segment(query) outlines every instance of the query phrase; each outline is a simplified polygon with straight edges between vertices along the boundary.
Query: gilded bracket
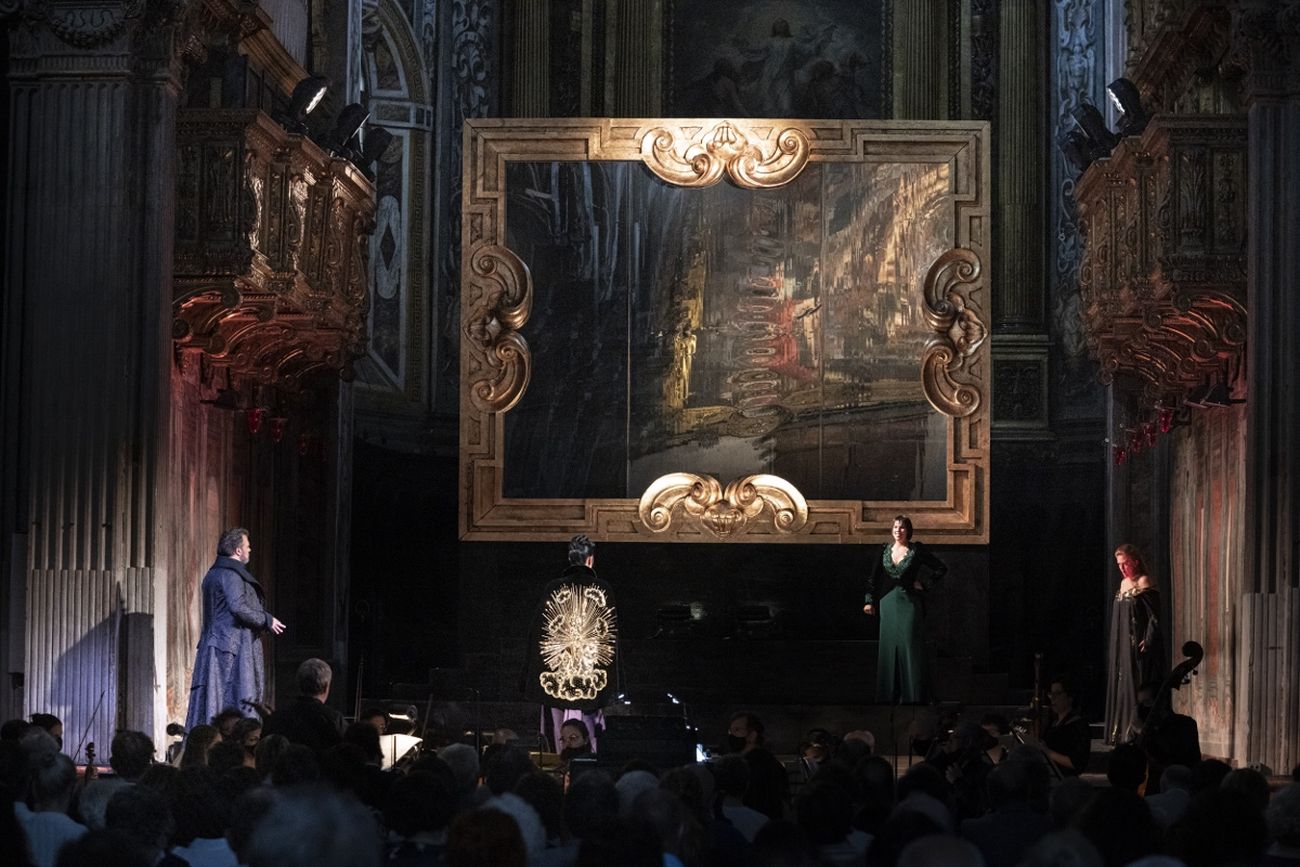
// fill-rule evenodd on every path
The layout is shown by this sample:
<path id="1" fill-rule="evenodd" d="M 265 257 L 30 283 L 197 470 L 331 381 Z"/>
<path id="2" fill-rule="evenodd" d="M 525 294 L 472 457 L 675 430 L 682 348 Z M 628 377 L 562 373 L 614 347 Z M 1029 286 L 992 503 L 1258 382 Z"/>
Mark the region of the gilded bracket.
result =
<path id="1" fill-rule="evenodd" d="M 725 488 L 713 477 L 680 472 L 661 476 L 649 485 L 639 500 L 638 514 L 643 524 L 654 533 L 665 532 L 673 522 L 675 510 L 679 503 L 686 515 L 720 538 L 727 538 L 741 531 L 750 520 L 770 507 L 774 530 L 784 534 L 795 533 L 807 523 L 809 514 L 807 501 L 794 485 L 778 476 L 767 474 L 749 475 L 730 482 Z"/>
<path id="2" fill-rule="evenodd" d="M 976 412 L 981 404 L 980 376 L 974 369 L 980 347 L 987 338 L 987 329 L 971 296 L 972 288 L 978 284 L 982 268 L 978 256 L 970 250 L 957 247 L 942 254 L 928 271 L 924 282 L 925 316 L 937 335 L 928 340 L 922 359 L 922 379 L 925 395 L 935 409 L 952 417 L 966 417 Z"/>
<path id="3" fill-rule="evenodd" d="M 808 163 L 811 140 L 799 129 L 787 128 L 771 139 L 762 138 L 727 120 L 714 126 L 702 129 L 690 136 L 681 128 L 657 127 L 647 132 L 641 140 L 641 156 L 647 167 L 656 175 L 672 184 L 689 187 L 708 187 L 718 182 L 725 172 L 740 187 L 753 189 L 779 187 L 794 179 Z"/>
<path id="4" fill-rule="evenodd" d="M 478 359 L 477 371 L 470 381 L 469 398 L 479 410 L 486 412 L 505 412 L 512 408 L 526 391 L 531 375 L 531 355 L 526 341 L 519 331 L 529 318 L 532 305 L 532 280 L 528 267 L 519 256 L 505 246 L 487 245 L 476 251 L 471 261 L 471 281 L 478 291 L 479 312 L 465 323 L 464 334 Z"/>

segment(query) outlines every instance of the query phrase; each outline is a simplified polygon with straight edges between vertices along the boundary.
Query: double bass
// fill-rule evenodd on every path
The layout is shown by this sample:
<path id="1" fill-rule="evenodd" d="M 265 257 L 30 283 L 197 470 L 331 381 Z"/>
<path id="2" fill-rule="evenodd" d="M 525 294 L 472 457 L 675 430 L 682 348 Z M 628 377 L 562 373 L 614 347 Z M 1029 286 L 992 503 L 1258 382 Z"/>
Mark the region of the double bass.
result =
<path id="1" fill-rule="evenodd" d="M 1204 648 L 1197 642 L 1189 640 L 1181 648 L 1184 660 L 1174 667 L 1160 685 L 1150 707 L 1135 729 L 1131 741 L 1144 750 L 1148 757 L 1151 779 L 1156 782 L 1164 768 L 1171 764 L 1191 765 L 1200 760 L 1199 737 L 1196 724 L 1192 718 L 1174 713 L 1172 709 L 1172 693 L 1189 684 L 1204 656 Z"/>

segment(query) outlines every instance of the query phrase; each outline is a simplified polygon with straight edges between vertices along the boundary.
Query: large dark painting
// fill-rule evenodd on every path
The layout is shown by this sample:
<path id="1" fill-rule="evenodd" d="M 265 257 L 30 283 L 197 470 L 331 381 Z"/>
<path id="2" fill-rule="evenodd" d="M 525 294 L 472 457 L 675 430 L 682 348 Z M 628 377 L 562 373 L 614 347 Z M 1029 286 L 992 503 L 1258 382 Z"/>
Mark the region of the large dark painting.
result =
<path id="1" fill-rule="evenodd" d="M 880 536 L 898 512 L 908 512 L 927 538 L 969 543 L 987 542 L 989 403 L 986 257 L 988 253 L 988 126 L 982 122 L 887 123 L 874 121 L 578 118 L 467 121 L 461 311 L 461 538 L 551 539 L 578 532 L 608 540 L 845 542 Z"/>
<path id="2" fill-rule="evenodd" d="M 812 3 L 795 0 L 674 0 L 668 6 L 670 57 L 668 102 L 672 113 L 685 117 L 718 116 L 742 117 L 881 118 L 886 76 L 882 75 L 885 61 L 884 0 L 821 0 Z"/>
<path id="3" fill-rule="evenodd" d="M 699 190 L 669 184 L 636 163 L 511 163 L 506 176 L 507 246 L 527 263 L 535 283 L 532 317 L 522 332 L 533 352 L 533 384 L 506 418 L 506 497 L 637 497 L 658 477 L 680 470 L 727 480 L 758 472 L 778 474 L 815 499 L 943 500 L 948 418 L 928 404 L 921 386 L 921 361 L 930 329 L 921 302 L 923 274 L 953 242 L 953 201 L 947 164 L 813 164 L 786 186 L 747 190 L 725 182 Z"/>

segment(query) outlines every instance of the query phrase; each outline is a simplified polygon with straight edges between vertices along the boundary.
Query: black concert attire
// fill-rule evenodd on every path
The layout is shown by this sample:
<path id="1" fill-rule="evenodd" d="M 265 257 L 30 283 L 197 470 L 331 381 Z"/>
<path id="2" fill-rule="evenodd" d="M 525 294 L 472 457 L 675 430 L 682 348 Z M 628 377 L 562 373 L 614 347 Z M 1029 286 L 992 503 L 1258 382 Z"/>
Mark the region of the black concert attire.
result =
<path id="1" fill-rule="evenodd" d="M 1091 740 L 1088 723 L 1076 711 L 1071 710 L 1064 719 L 1053 718 L 1044 732 L 1041 740 L 1046 747 L 1054 752 L 1067 756 L 1073 765 L 1073 769 L 1053 762 L 1055 766 L 1064 776 L 1077 776 L 1087 769 L 1091 748 Z"/>
<path id="2" fill-rule="evenodd" d="M 1137 691 L 1145 684 L 1160 682 L 1166 673 L 1164 645 L 1159 613 L 1160 603 L 1158 591 L 1152 588 L 1119 591 L 1114 598 L 1108 643 L 1108 676 L 1105 731 L 1107 742 L 1117 744 L 1129 741 L 1137 718 Z"/>
<path id="3" fill-rule="evenodd" d="M 341 742 L 346 721 L 339 711 L 326 705 L 315 697 L 298 695 L 290 705 L 274 712 L 267 719 L 262 730 L 262 738 L 276 733 L 285 736 L 290 742 L 307 746 L 319 754 Z"/>
<path id="4" fill-rule="evenodd" d="M 924 630 L 924 598 L 934 583 L 946 574 L 948 568 L 919 542 L 910 542 L 908 552 L 898 564 L 892 563 L 892 542 L 884 545 L 883 550 L 873 558 L 865 596 L 865 603 L 876 606 L 880 620 L 878 652 L 876 702 L 893 703 L 896 699 L 904 703 L 921 703 L 928 699 L 928 684 Z M 924 589 L 918 591 L 914 585 L 919 581 Z"/>

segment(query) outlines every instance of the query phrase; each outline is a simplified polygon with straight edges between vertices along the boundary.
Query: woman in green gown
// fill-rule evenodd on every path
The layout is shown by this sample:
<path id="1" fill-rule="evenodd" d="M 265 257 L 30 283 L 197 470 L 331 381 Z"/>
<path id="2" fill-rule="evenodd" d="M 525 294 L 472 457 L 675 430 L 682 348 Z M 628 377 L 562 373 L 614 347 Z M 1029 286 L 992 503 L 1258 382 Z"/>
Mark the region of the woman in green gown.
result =
<path id="1" fill-rule="evenodd" d="M 864 614 L 880 614 L 877 677 L 877 703 L 921 703 L 929 699 L 924 633 L 924 598 L 930 587 L 947 572 L 947 567 L 921 544 L 912 540 L 913 530 L 910 518 L 900 514 L 893 521 L 892 539 L 873 560 L 865 597 Z"/>

